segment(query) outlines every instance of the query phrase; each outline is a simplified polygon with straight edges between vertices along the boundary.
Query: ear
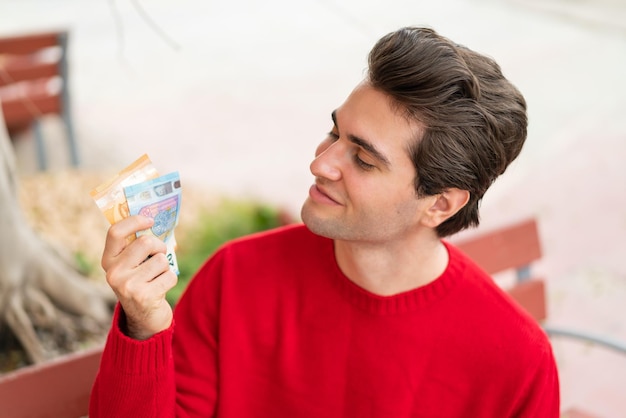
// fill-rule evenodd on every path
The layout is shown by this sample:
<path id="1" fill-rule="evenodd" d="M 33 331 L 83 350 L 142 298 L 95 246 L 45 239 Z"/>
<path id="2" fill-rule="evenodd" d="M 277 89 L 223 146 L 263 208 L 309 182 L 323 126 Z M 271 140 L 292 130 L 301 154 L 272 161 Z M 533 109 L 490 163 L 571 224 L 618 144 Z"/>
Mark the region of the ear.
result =
<path id="1" fill-rule="evenodd" d="M 427 211 L 427 216 L 425 220 L 430 228 L 435 228 L 448 219 L 453 216 L 466 205 L 469 200 L 470 195 L 469 191 L 456 188 L 450 188 L 440 194 L 433 197 L 434 201 Z"/>

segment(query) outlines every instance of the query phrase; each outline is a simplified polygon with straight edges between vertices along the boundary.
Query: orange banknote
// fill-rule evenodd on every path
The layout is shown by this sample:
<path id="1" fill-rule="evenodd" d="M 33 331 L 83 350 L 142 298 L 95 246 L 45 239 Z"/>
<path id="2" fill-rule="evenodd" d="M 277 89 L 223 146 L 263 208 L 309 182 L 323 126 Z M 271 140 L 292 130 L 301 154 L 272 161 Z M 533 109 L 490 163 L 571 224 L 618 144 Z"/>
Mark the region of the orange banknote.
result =
<path id="1" fill-rule="evenodd" d="M 91 190 L 90 194 L 109 222 L 113 224 L 129 215 L 129 210 L 124 192 L 125 187 L 158 177 L 158 173 L 147 155 L 144 154 L 109 180 Z"/>

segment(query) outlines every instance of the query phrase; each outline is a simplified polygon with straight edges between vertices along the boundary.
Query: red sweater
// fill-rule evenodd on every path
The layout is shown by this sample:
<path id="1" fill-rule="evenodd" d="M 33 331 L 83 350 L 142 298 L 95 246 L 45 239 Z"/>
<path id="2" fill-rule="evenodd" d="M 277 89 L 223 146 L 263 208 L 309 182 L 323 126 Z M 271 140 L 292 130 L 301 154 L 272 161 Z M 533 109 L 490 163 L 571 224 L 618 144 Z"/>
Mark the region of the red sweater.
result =
<path id="1" fill-rule="evenodd" d="M 450 243 L 445 243 L 450 255 L 449 267 L 437 280 L 420 288 L 389 297 L 375 296 L 352 283 L 338 268 L 334 256 L 332 240 L 314 235 L 303 226 L 292 226 L 233 241 L 222 248 L 201 268 L 176 307 L 173 327 L 141 343 L 123 335 L 118 325 L 124 314 L 117 309 L 91 397 L 90 418 L 133 417 L 332 418 L 477 417 L 559 417 L 559 396 L 557 371 L 548 338 L 536 323 L 509 299 L 492 280 Z"/>

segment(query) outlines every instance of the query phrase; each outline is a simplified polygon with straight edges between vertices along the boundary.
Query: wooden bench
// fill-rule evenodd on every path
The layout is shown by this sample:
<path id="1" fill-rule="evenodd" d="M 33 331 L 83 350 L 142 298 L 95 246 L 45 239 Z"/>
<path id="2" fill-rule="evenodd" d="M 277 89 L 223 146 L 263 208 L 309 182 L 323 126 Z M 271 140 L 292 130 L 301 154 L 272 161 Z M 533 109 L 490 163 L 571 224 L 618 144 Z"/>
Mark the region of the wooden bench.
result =
<path id="1" fill-rule="evenodd" d="M 553 326 L 546 321 L 547 317 L 545 284 L 543 278 L 533 277 L 531 265 L 542 257 L 540 234 L 536 219 L 527 219 L 522 221 L 475 236 L 454 243 L 467 254 L 492 276 L 510 270 L 514 270 L 516 278 L 513 285 L 505 288 L 510 295 L 539 322 L 550 337 L 564 337 L 595 344 L 622 354 L 626 355 L 626 343 L 604 336 L 589 332 Z"/>
<path id="2" fill-rule="evenodd" d="M 489 275 L 494 275 L 511 270 L 515 271 L 516 280 L 513 286 L 506 289 L 509 294 L 539 322 L 545 321 L 547 314 L 545 284 L 543 279 L 536 277 L 532 277 L 531 265 L 542 257 L 541 246 L 537 223 L 533 218 L 454 243 L 485 270 Z"/>
<path id="3" fill-rule="evenodd" d="M 71 115 L 69 92 L 67 55 L 68 31 L 53 31 L 49 32 L 0 37 L 0 104 L 9 133 L 12 137 L 31 127 L 37 146 L 37 156 L 40 169 L 47 169 L 46 150 L 41 123 L 45 115 L 56 115 L 60 117 L 65 128 L 71 163 L 77 167 L 79 160 Z"/>
<path id="4" fill-rule="evenodd" d="M 542 278 L 534 276 L 531 266 L 541 258 L 542 254 L 541 242 L 538 225 L 536 219 L 527 219 L 519 222 L 465 239 L 454 243 L 490 274 L 494 275 L 511 270 L 515 272 L 515 279 L 513 284 L 509 286 L 503 286 L 512 297 L 519 304 L 537 320 L 551 338 L 563 337 L 594 344 L 617 352 L 626 355 L 626 343 L 585 331 L 576 330 L 553 326 L 547 320 L 547 303 L 545 283 Z M 570 409 L 562 413 L 562 418 L 595 418 L 590 414 L 578 409 Z"/>
<path id="5" fill-rule="evenodd" d="M 10 418 L 79 418 L 87 415 L 90 393 L 99 365 L 102 352 L 102 348 L 98 347 L 67 355 L 38 365 L 27 366 L 5 375 L 0 375 L 0 416 Z"/>

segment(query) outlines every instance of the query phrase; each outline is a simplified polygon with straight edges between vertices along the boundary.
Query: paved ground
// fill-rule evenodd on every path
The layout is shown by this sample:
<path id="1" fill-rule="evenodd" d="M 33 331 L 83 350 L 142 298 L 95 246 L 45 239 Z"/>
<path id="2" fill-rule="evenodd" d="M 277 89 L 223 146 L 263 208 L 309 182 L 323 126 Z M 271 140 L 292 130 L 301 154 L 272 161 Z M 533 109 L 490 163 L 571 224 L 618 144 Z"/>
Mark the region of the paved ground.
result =
<path id="1" fill-rule="evenodd" d="M 529 140 L 520 158 L 485 197 L 482 228 L 486 229 L 532 215 L 539 218 L 546 257 L 537 270 L 548 278 L 551 322 L 626 339 L 626 172 L 623 161 L 626 156 L 626 6 L 622 1 L 452 0 L 437 2 L 390 0 L 385 2 L 316 0 L 290 2 L 286 0 L 211 2 L 197 0 L 136 2 L 124 1 L 23 0 L 19 2 L 0 0 L 1 19 L 1 34 L 63 26 L 72 29 L 71 52 L 72 101 L 84 168 L 114 172 L 146 151 L 162 172 L 178 169 L 184 180 L 221 193 L 254 196 L 280 204 L 297 213 L 312 178 L 307 169 L 316 144 L 330 127 L 330 113 L 362 77 L 367 52 L 378 37 L 402 25 L 421 24 L 431 26 L 454 40 L 493 56 L 527 97 L 531 122 Z M 581 405 L 605 418 L 626 417 L 626 358 L 586 345 L 554 340 L 563 383 L 563 405 Z M 60 127 L 52 119 L 46 125 L 53 170 L 62 170 L 68 165 Z M 27 138 L 17 145 L 22 175 L 34 172 L 32 145 Z M 143 4 L 152 21 L 145 20 L 133 4 Z"/>

